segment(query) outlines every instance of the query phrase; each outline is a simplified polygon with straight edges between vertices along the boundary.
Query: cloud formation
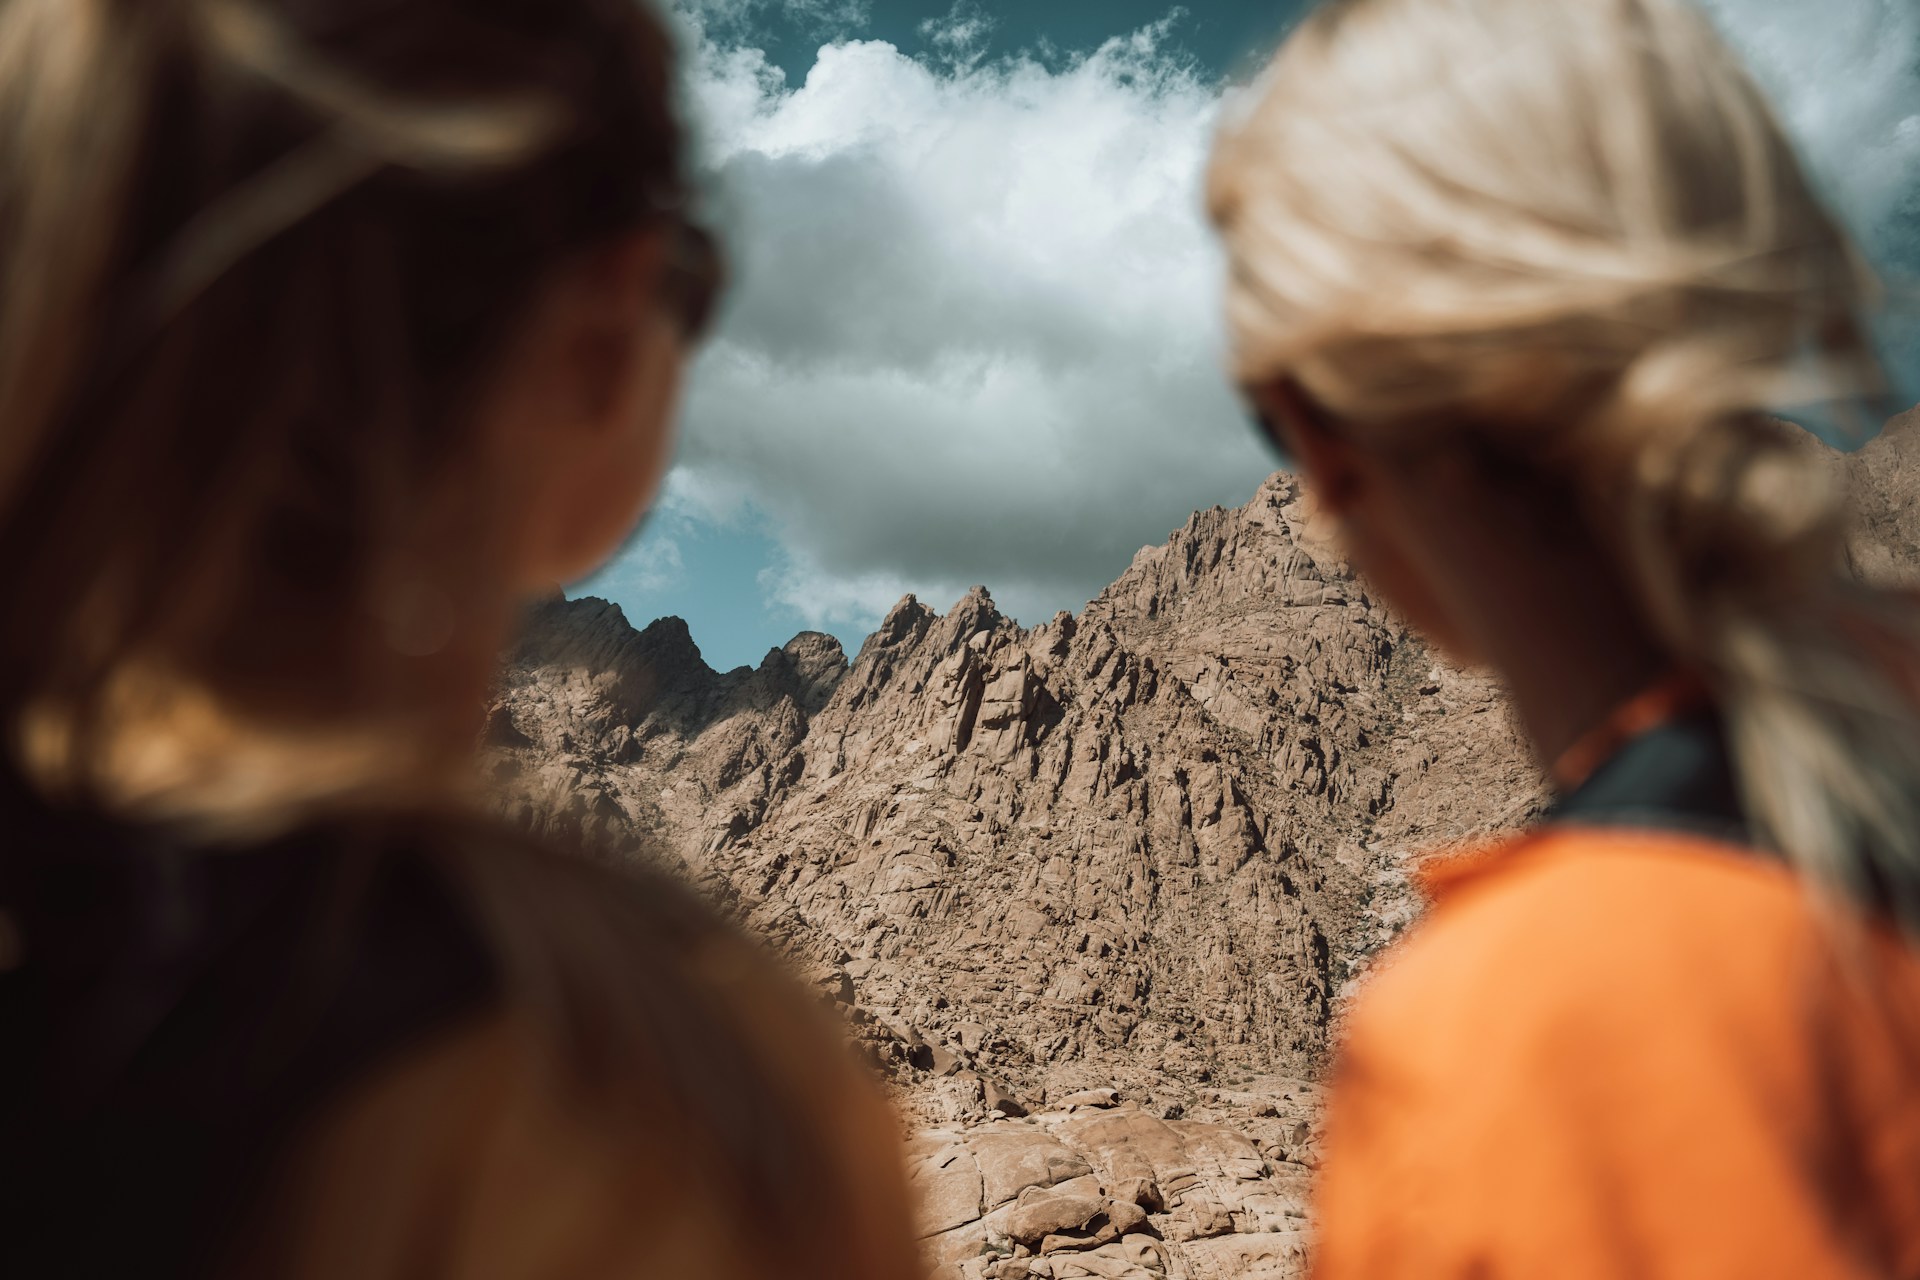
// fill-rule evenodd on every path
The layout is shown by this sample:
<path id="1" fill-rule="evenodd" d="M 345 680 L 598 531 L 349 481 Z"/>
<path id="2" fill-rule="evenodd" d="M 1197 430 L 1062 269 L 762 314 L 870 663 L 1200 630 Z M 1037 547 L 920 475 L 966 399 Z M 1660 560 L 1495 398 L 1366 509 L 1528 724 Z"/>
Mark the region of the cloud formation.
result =
<path id="1" fill-rule="evenodd" d="M 1920 396 L 1920 5 L 1911 0 L 1702 0 L 1709 12 L 1773 99 L 1809 170 L 1893 286 L 1896 307 L 1881 323 L 1883 349 L 1902 383 L 1895 398 L 1905 404 Z"/>
<path id="2" fill-rule="evenodd" d="M 814 626 L 866 626 L 906 590 L 943 604 L 981 582 L 1027 622 L 1079 605 L 1195 507 L 1244 499 L 1270 465 L 1222 380 L 1218 258 L 1202 221 L 1198 183 L 1221 95 L 1218 81 L 1175 50 L 1177 14 L 1080 57 L 982 58 L 993 18 L 972 0 L 924 26 L 919 57 L 882 42 L 849 39 L 867 0 L 704 0 L 679 10 L 691 56 L 690 99 L 736 259 L 738 285 L 720 338 L 703 357 L 692 386 L 685 442 L 662 523 L 748 521 L 773 533 L 781 549 L 758 578 L 768 603 Z M 1822 183 L 1883 263 L 1920 277 L 1920 12 L 1909 0 L 1703 0 L 1772 92 Z M 749 38 L 755 17 L 773 14 L 834 37 L 797 88 Z M 672 552 L 642 550 L 646 582 L 676 571 Z"/>
<path id="3" fill-rule="evenodd" d="M 682 0 L 674 9 L 696 39 L 707 38 L 737 41 L 748 39 L 756 21 L 773 16 L 822 37 L 843 35 L 865 23 L 871 15 L 871 0 Z"/>
<path id="4" fill-rule="evenodd" d="M 987 41 L 997 25 L 996 20 L 982 9 L 977 0 L 958 0 L 944 18 L 928 19 L 920 24 L 918 30 L 935 57 L 950 66 L 972 67 L 983 57 Z"/>
<path id="5" fill-rule="evenodd" d="M 1270 466 L 1222 383 L 1215 252 L 1202 226 L 1198 183 L 1219 95 L 1210 80 L 1169 49 L 1166 21 L 1053 66 L 1029 57 L 987 64 L 974 57 L 986 17 L 964 3 L 927 33 L 939 66 L 877 41 L 827 45 L 803 85 L 794 90 L 755 50 L 704 36 L 695 58 L 694 105 L 729 216 L 739 283 L 721 338 L 701 361 L 690 398 L 677 501 L 745 496 L 779 534 L 786 556 L 761 577 L 769 596 L 815 625 L 873 618 L 908 589 L 938 601 L 985 582 L 1012 612 L 1033 619 L 1079 605 L 1196 506 L 1243 500 Z"/>
<path id="6" fill-rule="evenodd" d="M 1920 7 L 1911 0 L 1838 0 L 1819 4 L 1800 0 L 1705 0 L 1706 7 L 1767 89 L 1793 133 L 1808 164 L 1865 240 L 1883 254 L 1898 257 L 1909 269 L 1920 269 L 1920 244 L 1915 219 L 1920 216 Z"/>

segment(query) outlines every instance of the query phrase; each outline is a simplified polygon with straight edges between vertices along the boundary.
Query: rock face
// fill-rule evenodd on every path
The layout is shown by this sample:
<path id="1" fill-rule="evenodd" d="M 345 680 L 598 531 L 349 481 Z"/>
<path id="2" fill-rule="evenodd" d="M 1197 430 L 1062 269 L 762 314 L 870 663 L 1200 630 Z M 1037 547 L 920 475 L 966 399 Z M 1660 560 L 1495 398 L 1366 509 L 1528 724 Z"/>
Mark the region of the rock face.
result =
<path id="1" fill-rule="evenodd" d="M 1911 585 L 1920 574 L 1920 465 L 1920 406 L 1890 421 L 1882 433 L 1858 452 L 1847 457 L 1844 464 L 1859 516 L 1849 547 L 1849 560 L 1862 578 Z"/>
<path id="2" fill-rule="evenodd" d="M 978 588 L 944 614 L 905 598 L 850 662 L 830 636 L 803 634 L 753 668 L 711 671 L 676 618 L 637 630 L 602 600 L 556 601 L 536 611 L 488 724 L 498 771 L 524 823 L 619 855 L 665 859 L 815 979 L 923 1127 L 910 1149 L 931 1252 L 949 1277 L 1290 1277 L 1301 1273 L 1306 1176 L 1316 1157 L 1314 1076 L 1325 1066 L 1340 997 L 1418 910 L 1407 874 L 1421 851 L 1523 823 L 1545 804 L 1544 788 L 1494 686 L 1440 664 L 1325 547 L 1297 484 L 1277 475 L 1242 509 L 1199 512 L 1081 612 L 1023 630 Z M 1836 460 L 1861 502 L 1849 560 L 1862 576 L 1896 581 L 1920 562 L 1913 455 L 1920 447 L 1919 410 L 1859 454 Z"/>
<path id="3" fill-rule="evenodd" d="M 752 670 L 709 671 L 676 619 L 634 633 L 613 607 L 591 599 L 545 606 L 513 664 L 494 723 L 504 768 L 521 772 L 527 820 L 561 834 L 648 838 L 857 1011 L 881 1061 L 917 1083 L 929 1119 L 984 1113 L 988 1092 L 1028 1104 L 1093 1082 L 1166 1104 L 1225 1071 L 1311 1074 L 1324 1064 L 1337 993 L 1411 914 L 1401 871 L 1408 851 L 1525 818 L 1541 791 L 1491 686 L 1444 670 L 1307 531 L 1308 508 L 1293 480 L 1276 476 L 1246 508 L 1198 513 L 1165 546 L 1143 550 L 1126 573 L 1081 614 L 1023 630 L 977 589 L 942 616 L 910 597 L 899 604 L 849 665 L 830 638 L 804 634 Z"/>

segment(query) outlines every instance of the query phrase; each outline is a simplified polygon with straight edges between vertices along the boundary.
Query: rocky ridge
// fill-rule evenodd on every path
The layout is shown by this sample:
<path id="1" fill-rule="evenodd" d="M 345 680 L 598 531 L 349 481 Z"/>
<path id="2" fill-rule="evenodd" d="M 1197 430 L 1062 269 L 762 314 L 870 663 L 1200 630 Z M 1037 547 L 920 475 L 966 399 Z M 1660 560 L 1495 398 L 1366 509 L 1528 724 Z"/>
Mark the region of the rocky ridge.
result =
<path id="1" fill-rule="evenodd" d="M 588 599 L 546 606 L 511 668 L 493 729 L 507 769 L 519 771 L 525 820 L 562 835 L 650 841 L 865 1017 L 883 1063 L 949 1078 L 948 1065 L 1022 1098 L 1116 1080 L 1150 1100 L 1180 1102 L 1221 1072 L 1311 1074 L 1322 1066 L 1337 993 L 1410 912 L 1395 879 L 1409 850 L 1521 819 L 1540 794 L 1492 687 L 1443 669 L 1308 532 L 1308 508 L 1293 480 L 1276 476 L 1245 508 L 1198 513 L 1163 546 L 1142 550 L 1126 573 L 1085 611 L 1024 630 L 977 588 L 945 614 L 903 599 L 849 664 L 829 637 L 804 634 L 751 669 L 711 672 L 677 619 L 634 632 L 611 605 Z M 953 1088 L 920 1091 L 932 1117 Z M 983 1096 L 951 1098 L 954 1114 L 987 1106 Z"/>
<path id="2" fill-rule="evenodd" d="M 1545 798 L 1495 688 L 1436 662 L 1324 545 L 1296 483 L 1277 475 L 1242 509 L 1199 512 L 1080 613 L 1021 629 L 977 589 L 943 615 L 906 598 L 850 661 L 831 637 L 804 633 L 753 668 L 712 672 L 676 618 L 636 631 L 604 601 L 556 602 L 540 610 L 512 662 L 489 728 L 499 768 L 528 825 L 673 863 L 817 981 L 923 1128 L 909 1148 L 930 1250 L 950 1277 L 1290 1277 L 1301 1273 L 1306 1179 L 1318 1145 L 1316 1086 L 1341 994 L 1418 909 L 1407 876 L 1418 852 L 1525 822 Z M 1910 455 L 1920 444 L 1920 410 L 1840 465 L 1861 501 L 1849 556 L 1858 573 L 1885 580 L 1920 562 Z"/>

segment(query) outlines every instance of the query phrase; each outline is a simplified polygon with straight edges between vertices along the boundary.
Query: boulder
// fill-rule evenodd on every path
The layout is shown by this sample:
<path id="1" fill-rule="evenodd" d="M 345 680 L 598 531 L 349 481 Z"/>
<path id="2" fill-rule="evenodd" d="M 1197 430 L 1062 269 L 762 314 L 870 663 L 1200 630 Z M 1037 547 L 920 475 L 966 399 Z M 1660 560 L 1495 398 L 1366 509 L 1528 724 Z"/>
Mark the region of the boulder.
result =
<path id="1" fill-rule="evenodd" d="M 1098 1195 L 1062 1195 L 1043 1192 L 1025 1197 L 1012 1208 L 1002 1220 L 1002 1228 L 1009 1237 L 1019 1244 L 1036 1247 L 1046 1236 L 1081 1230 L 1105 1213 L 1106 1202 Z"/>
<path id="2" fill-rule="evenodd" d="M 982 1214 L 982 1172 L 964 1146 L 953 1144 L 908 1164 L 910 1183 L 916 1197 L 921 1236 L 932 1236 L 979 1219 Z"/>
<path id="3" fill-rule="evenodd" d="M 1006 1090 L 996 1081 L 986 1077 L 983 1081 L 984 1102 L 989 1111 L 999 1111 L 1004 1117 L 1018 1118 L 1028 1116 L 1028 1108 L 1011 1093 Z"/>
<path id="4" fill-rule="evenodd" d="M 1013 1200 L 1030 1188 L 1048 1188 L 1068 1180 L 1084 1177 L 1094 1172 L 1088 1162 L 1047 1132 L 1001 1130 L 975 1133 L 968 1145 L 972 1158 L 983 1178 L 983 1200 L 988 1210 Z"/>
<path id="5" fill-rule="evenodd" d="M 1109 1087 L 1084 1090 L 1069 1094 L 1059 1099 L 1053 1104 L 1056 1108 L 1069 1110 L 1080 1107 L 1107 1108 L 1114 1107 L 1120 1100 L 1118 1091 Z"/>

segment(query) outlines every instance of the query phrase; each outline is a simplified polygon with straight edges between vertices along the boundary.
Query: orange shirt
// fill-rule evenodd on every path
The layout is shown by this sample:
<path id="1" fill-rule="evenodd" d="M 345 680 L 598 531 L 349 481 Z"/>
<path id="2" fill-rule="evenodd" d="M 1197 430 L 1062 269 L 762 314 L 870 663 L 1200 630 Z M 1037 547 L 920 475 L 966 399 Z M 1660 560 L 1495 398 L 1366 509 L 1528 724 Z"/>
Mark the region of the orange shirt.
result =
<path id="1" fill-rule="evenodd" d="M 1839 927 L 1784 865 L 1711 840 L 1648 829 L 1556 826 L 1438 866 L 1429 874 L 1433 911 L 1384 962 L 1350 1010 L 1335 1078 L 1319 1204 L 1318 1280 L 1385 1280 L 1389 1277 L 1715 1278 L 1920 1276 L 1920 954 L 1880 929 Z"/>

